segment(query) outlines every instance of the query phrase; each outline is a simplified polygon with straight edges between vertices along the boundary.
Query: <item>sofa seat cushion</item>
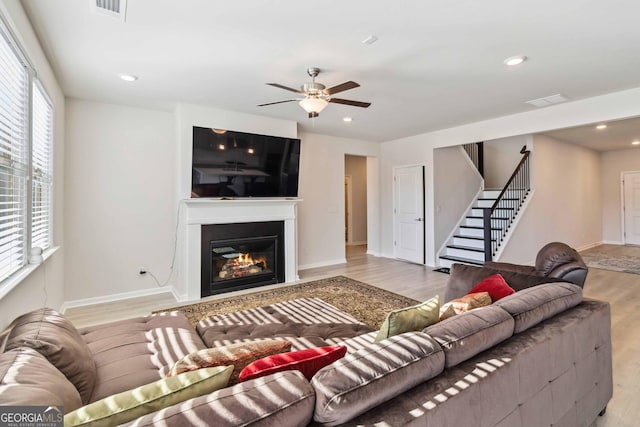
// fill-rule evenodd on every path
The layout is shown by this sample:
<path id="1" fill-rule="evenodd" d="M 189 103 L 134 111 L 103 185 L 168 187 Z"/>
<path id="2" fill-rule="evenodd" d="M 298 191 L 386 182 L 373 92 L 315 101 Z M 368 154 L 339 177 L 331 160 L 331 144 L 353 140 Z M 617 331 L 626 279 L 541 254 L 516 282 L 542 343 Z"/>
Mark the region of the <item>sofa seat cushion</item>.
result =
<path id="1" fill-rule="evenodd" d="M 434 338 L 444 350 L 446 367 L 450 368 L 503 341 L 513 335 L 514 327 L 514 320 L 509 313 L 502 309 L 493 305 L 474 310 L 451 317 L 424 329 L 423 332 Z"/>
<path id="2" fill-rule="evenodd" d="M 514 333 L 519 333 L 559 313 L 577 305 L 582 301 L 582 288 L 576 285 L 568 283 L 550 283 L 536 286 L 536 287 L 525 289 L 513 295 L 506 297 L 495 304 L 511 314 L 515 321 Z"/>
<path id="3" fill-rule="evenodd" d="M 322 369 L 312 378 L 311 383 L 316 393 L 314 420 L 321 425 L 332 426 L 342 424 L 374 407 L 378 406 L 397 395 L 441 373 L 444 368 L 444 354 L 439 345 L 429 336 L 420 332 L 407 332 L 376 343 L 367 348 L 358 351 L 345 357 Z"/>
<path id="4" fill-rule="evenodd" d="M 139 417 L 189 399 L 208 394 L 225 387 L 233 370 L 233 365 L 224 367 L 208 368 L 182 374 L 150 383 L 132 390 L 125 391 L 105 398 L 68 413 L 64 416 L 64 426 L 69 427 L 77 426 L 106 427 L 117 425 L 134 420 Z"/>
<path id="5" fill-rule="evenodd" d="M 97 383 L 90 400 L 92 402 L 117 393 L 138 387 L 165 377 L 171 367 L 180 359 L 186 355 L 206 347 L 184 315 L 179 312 L 166 312 L 143 317 L 134 318 L 80 329 L 80 333 L 91 351 L 97 370 Z"/>
<path id="6" fill-rule="evenodd" d="M 268 306 L 245 310 L 233 313 L 213 316 L 204 319 L 198 323 L 196 329 L 208 347 L 217 347 L 239 342 L 273 338 L 286 340 L 292 343 L 292 350 L 298 350 L 335 344 L 342 340 L 370 332 L 374 329 L 360 322 L 355 318 L 318 298 L 302 298 L 294 300 L 277 303 Z"/>
<path id="7" fill-rule="evenodd" d="M 75 386 L 79 393 L 83 403 L 87 403 L 90 399 L 97 379 L 97 372 L 91 352 L 89 348 L 74 325 L 62 314 L 50 308 L 43 308 L 24 314 L 15 319 L 8 328 L 9 332 L 5 344 L 5 351 L 17 348 L 24 347 L 32 348 L 41 354 L 64 375 Z"/>
<path id="8" fill-rule="evenodd" d="M 193 425 L 210 426 L 259 426 L 264 427 L 307 426 L 312 418 L 315 398 L 314 389 L 299 371 L 286 371 L 238 384 L 191 400 L 186 404 L 177 404 L 165 409 L 144 416 L 126 425 L 130 427 L 157 426 L 189 426 Z"/>
<path id="9" fill-rule="evenodd" d="M 175 363 L 168 375 L 177 375 L 183 372 L 191 371 L 209 367 L 228 365 L 234 365 L 234 369 L 230 379 L 230 384 L 236 384 L 241 371 L 248 365 L 255 361 L 271 355 L 287 352 L 291 349 L 291 343 L 287 341 L 269 339 L 231 344 L 226 346 L 199 350 L 186 356 Z"/>
<path id="10" fill-rule="evenodd" d="M 34 349 L 22 347 L 0 354 L 0 406 L 29 405 L 54 406 L 64 406 L 64 411 L 71 411 L 83 405 L 78 391 L 72 383 L 54 366 L 42 355 Z"/>

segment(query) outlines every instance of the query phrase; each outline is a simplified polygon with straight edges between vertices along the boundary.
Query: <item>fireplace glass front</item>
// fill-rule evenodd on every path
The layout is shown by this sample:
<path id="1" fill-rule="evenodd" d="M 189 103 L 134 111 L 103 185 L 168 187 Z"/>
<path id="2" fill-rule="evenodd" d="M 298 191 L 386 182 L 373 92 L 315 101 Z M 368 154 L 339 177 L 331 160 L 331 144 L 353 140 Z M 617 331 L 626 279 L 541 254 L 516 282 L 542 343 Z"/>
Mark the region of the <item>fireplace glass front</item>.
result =
<path id="1" fill-rule="evenodd" d="M 205 297 L 210 295 L 284 282 L 285 263 L 284 254 L 284 221 L 279 221 L 263 222 L 220 224 L 202 225 L 201 269 L 201 296 Z"/>
<path id="2" fill-rule="evenodd" d="M 248 277 L 264 281 L 274 280 L 276 276 L 275 271 L 276 267 L 275 260 L 277 244 L 277 235 L 258 238 L 244 239 L 234 239 L 211 242 L 211 276 L 213 287 L 218 282 L 231 281 Z"/>

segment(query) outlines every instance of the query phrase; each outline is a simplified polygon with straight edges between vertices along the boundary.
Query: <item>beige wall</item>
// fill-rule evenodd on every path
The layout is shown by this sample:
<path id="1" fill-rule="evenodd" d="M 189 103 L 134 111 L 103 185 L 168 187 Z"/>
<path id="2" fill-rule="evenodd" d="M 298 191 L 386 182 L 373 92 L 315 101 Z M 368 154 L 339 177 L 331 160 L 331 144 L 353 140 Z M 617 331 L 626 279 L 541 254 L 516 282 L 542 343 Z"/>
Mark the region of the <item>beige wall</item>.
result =
<path id="1" fill-rule="evenodd" d="M 301 156 L 299 190 L 299 197 L 303 199 L 298 208 L 299 251 L 298 256 L 300 269 L 304 269 L 345 262 L 344 215 L 344 189 L 345 155 L 363 156 L 372 159 L 379 156 L 379 144 L 366 141 L 307 133 L 301 133 Z M 375 214 L 369 216 L 367 223 L 369 230 L 379 231 L 379 222 Z M 370 214 L 378 210 L 378 206 L 371 205 L 378 202 L 373 198 L 367 198 L 367 210 Z M 376 171 L 372 171 L 369 166 L 375 167 L 376 161 L 367 161 L 367 174 L 371 177 L 376 177 Z M 369 180 L 366 191 L 378 192 L 377 182 Z M 371 245 L 371 233 L 368 231 L 369 244 Z M 371 252 L 379 251 L 377 247 L 372 247 Z"/>
<path id="2" fill-rule="evenodd" d="M 633 149 L 613 151 L 602 153 L 601 157 L 602 161 L 602 174 L 601 178 L 602 194 L 602 221 L 603 238 L 604 243 L 623 244 L 622 230 L 621 172 L 636 172 L 640 171 L 640 148 L 633 148 Z"/>
<path id="3" fill-rule="evenodd" d="M 468 156 L 460 146 L 435 149 L 434 154 L 433 170 L 434 176 L 434 189 L 433 198 L 435 206 L 434 221 L 435 226 L 434 243 L 437 250 L 442 246 L 476 197 L 482 185 L 482 178 L 468 158 Z"/>
<path id="4" fill-rule="evenodd" d="M 26 54 L 37 70 L 39 77 L 52 101 L 54 109 L 53 158 L 54 162 L 53 199 L 53 244 L 60 247 L 54 254 L 15 287 L 0 299 L 0 331 L 18 315 L 45 305 L 59 310 L 64 300 L 64 261 L 65 257 L 64 224 L 65 209 L 64 202 L 65 104 L 65 100 L 56 78 L 45 56 L 22 7 L 19 0 L 3 0 L 0 4 L 0 13 L 10 28 L 14 32 Z"/>
<path id="5" fill-rule="evenodd" d="M 528 145 L 530 137 L 529 135 L 520 135 L 511 137 L 495 139 L 484 143 L 484 165 L 485 189 L 502 189 L 509 179 L 522 158 L 520 151 L 522 147 Z"/>
<path id="6" fill-rule="evenodd" d="M 350 244 L 367 244 L 367 161 L 366 157 L 346 155 L 345 160 L 345 175 L 351 176 L 351 196 L 352 200 L 351 225 L 351 239 Z"/>
<path id="7" fill-rule="evenodd" d="M 519 263 L 532 263 L 539 248 L 550 241 L 562 241 L 578 249 L 589 247 L 600 242 L 602 238 L 601 220 L 602 216 L 601 175 L 600 154 L 595 151 L 540 135 L 534 135 L 531 157 L 533 195 L 499 261 Z"/>
<path id="8" fill-rule="evenodd" d="M 70 302 L 85 299 L 154 290 L 158 287 L 150 275 L 138 276 L 139 267 L 143 266 L 163 282 L 167 279 L 172 258 L 177 208 L 177 201 L 174 196 L 176 184 L 176 168 L 174 119 L 172 112 L 160 111 L 72 99 L 68 99 L 67 106 L 66 208 L 67 252 L 65 301 Z"/>

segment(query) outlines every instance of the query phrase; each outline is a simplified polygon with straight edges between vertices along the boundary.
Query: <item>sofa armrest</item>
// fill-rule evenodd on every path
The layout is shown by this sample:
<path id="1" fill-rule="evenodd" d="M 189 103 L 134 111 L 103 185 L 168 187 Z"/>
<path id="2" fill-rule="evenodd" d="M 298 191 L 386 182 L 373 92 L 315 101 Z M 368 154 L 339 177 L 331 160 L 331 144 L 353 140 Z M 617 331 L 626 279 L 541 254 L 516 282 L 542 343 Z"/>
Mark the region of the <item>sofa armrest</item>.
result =
<path id="1" fill-rule="evenodd" d="M 309 424 L 314 413 L 315 397 L 314 389 L 299 371 L 285 371 L 237 384 L 200 397 L 194 398 L 141 417 L 125 426 L 180 426 L 193 425 L 194 420 L 202 420 L 209 426 L 224 426 L 247 425 L 259 422 L 260 426 L 305 426 Z"/>
<path id="2" fill-rule="evenodd" d="M 497 262 L 489 261 L 484 264 L 485 267 L 497 270 L 508 272 L 512 272 L 520 274 L 533 275 L 537 275 L 535 267 L 526 265 L 520 265 L 502 262 Z"/>

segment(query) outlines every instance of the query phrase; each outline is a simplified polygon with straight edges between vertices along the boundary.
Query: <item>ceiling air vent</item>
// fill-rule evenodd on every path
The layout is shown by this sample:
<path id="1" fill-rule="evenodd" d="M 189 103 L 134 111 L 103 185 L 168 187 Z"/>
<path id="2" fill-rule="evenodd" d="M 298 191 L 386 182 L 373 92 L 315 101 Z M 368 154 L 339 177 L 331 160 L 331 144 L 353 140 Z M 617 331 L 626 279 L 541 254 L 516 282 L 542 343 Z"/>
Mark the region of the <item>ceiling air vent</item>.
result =
<path id="1" fill-rule="evenodd" d="M 96 12 L 105 15 L 125 21 L 126 13 L 126 6 L 127 0 L 94 0 L 94 8 Z"/>
<path id="2" fill-rule="evenodd" d="M 548 106 L 568 101 L 568 97 L 560 94 L 553 95 L 528 101 L 526 103 L 534 106 L 539 108 Z"/>

